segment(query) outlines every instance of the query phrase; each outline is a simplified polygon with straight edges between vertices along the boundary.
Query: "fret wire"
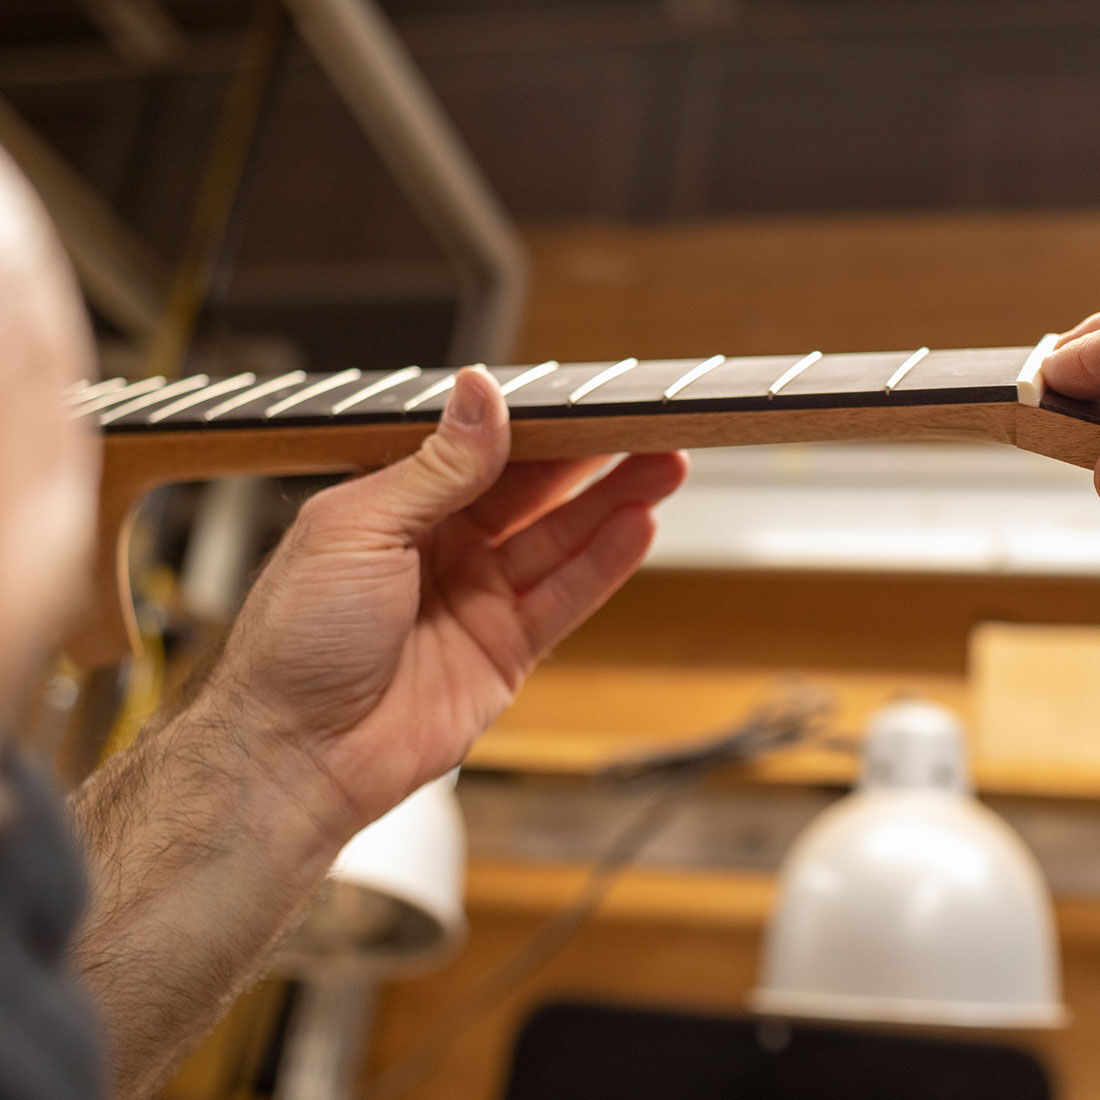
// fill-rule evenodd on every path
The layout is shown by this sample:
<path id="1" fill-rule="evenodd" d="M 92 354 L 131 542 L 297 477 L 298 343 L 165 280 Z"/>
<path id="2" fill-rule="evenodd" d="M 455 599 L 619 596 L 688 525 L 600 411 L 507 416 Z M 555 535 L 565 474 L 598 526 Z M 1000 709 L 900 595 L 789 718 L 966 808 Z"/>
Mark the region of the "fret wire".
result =
<path id="1" fill-rule="evenodd" d="M 889 394 L 920 361 L 930 354 L 930 349 L 925 346 L 918 349 L 911 354 L 905 360 L 894 372 L 887 381 L 884 387 L 884 392 Z"/>
<path id="2" fill-rule="evenodd" d="M 100 420 L 101 425 L 105 425 L 160 402 L 205 386 L 209 383 L 208 375 L 200 374 L 164 386 L 115 408 L 103 415 Z"/>
<path id="3" fill-rule="evenodd" d="M 246 404 L 305 381 L 307 377 L 306 372 L 299 369 L 268 380 L 215 406 L 204 413 L 204 420 L 211 421 Z"/>
<path id="4" fill-rule="evenodd" d="M 363 373 L 358 368 L 351 368 L 306 387 L 267 408 L 263 414 L 266 419 L 271 419 L 292 408 L 314 397 L 359 379 Z"/>
<path id="5" fill-rule="evenodd" d="M 769 398 L 776 396 L 783 388 L 812 365 L 823 358 L 822 352 L 818 350 L 810 353 L 801 358 L 769 386 L 768 391 Z"/>
<path id="6" fill-rule="evenodd" d="M 685 388 L 727 361 L 725 355 L 714 355 L 696 365 L 669 386 L 662 395 L 662 400 L 669 401 Z"/>
<path id="7" fill-rule="evenodd" d="M 255 373 L 246 372 L 213 384 L 198 392 L 190 394 L 155 411 L 149 417 L 149 423 L 157 423 L 204 401 L 252 385 L 255 381 Z"/>
<path id="8" fill-rule="evenodd" d="M 558 370 L 560 366 L 559 362 L 555 360 L 549 360 L 532 367 L 502 385 L 501 390 L 502 395 L 507 397 L 525 386 L 551 374 Z"/>
<path id="9" fill-rule="evenodd" d="M 1038 342 L 1029 354 L 1016 379 L 1017 399 L 1021 404 L 1038 407 L 1046 388 L 1041 369 L 1045 358 L 1053 351 L 1059 337 L 1057 333 L 1048 333 Z"/>
<path id="10" fill-rule="evenodd" d="M 457 373 L 451 373 L 404 402 L 403 411 L 408 412 L 413 410 L 432 398 L 451 389 L 455 384 Z"/>
<path id="11" fill-rule="evenodd" d="M 156 376 L 132 383 L 110 393 L 105 394 L 73 409 L 70 414 L 71 417 L 79 417 L 100 411 L 139 395 L 163 388 L 166 384 L 166 379 L 162 376 Z"/>
<path id="12" fill-rule="evenodd" d="M 419 377 L 422 372 L 420 367 L 414 365 L 391 372 L 382 378 L 338 402 L 331 410 L 331 415 L 339 415 L 351 408 L 385 391 L 403 383 Z"/>
<path id="13" fill-rule="evenodd" d="M 577 403 L 603 385 L 628 372 L 638 366 L 639 361 L 635 358 L 631 357 L 622 360 L 605 369 L 595 376 L 576 388 L 567 398 L 567 404 L 572 405 Z"/>
<path id="14" fill-rule="evenodd" d="M 71 389 L 65 398 L 65 404 L 69 407 L 81 404 L 108 393 L 116 392 L 127 385 L 127 379 L 120 377 L 116 377 L 93 384 L 89 383 L 85 380 L 82 385 Z"/>

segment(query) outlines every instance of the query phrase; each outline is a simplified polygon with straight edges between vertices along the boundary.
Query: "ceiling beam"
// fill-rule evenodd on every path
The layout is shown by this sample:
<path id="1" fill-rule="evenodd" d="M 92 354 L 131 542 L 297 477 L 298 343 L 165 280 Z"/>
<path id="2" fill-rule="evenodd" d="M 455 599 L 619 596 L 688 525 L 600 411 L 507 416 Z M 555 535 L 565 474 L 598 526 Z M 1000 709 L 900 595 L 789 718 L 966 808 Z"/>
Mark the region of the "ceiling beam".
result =
<path id="1" fill-rule="evenodd" d="M 112 322 L 128 334 L 144 337 L 151 333 L 161 317 L 167 290 L 167 274 L 143 240 L 77 172 L 34 130 L 8 102 L 0 97 L 0 141 L 36 189 L 55 224 L 89 300 Z"/>
<path id="2" fill-rule="evenodd" d="M 188 51 L 186 37 L 155 0 L 83 0 L 83 6 L 87 15 L 100 29 L 119 56 L 136 68 L 155 70 L 167 67 Z"/>

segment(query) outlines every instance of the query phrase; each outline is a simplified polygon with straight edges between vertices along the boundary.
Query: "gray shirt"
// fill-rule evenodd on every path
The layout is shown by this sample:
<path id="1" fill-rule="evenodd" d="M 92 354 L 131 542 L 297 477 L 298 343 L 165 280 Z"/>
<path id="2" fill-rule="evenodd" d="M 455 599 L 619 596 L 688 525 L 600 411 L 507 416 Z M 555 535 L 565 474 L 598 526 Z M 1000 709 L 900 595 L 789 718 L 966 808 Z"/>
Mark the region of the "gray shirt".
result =
<path id="1" fill-rule="evenodd" d="M 83 875 L 75 844 L 69 834 L 60 804 L 48 781 L 14 751 L 0 749 L 0 788 L 5 806 L 0 819 L 0 1096 L 5 1100 L 95 1100 L 104 1095 L 102 1062 L 92 1008 L 70 973 L 67 956 L 69 941 L 80 915 L 84 896 Z"/>

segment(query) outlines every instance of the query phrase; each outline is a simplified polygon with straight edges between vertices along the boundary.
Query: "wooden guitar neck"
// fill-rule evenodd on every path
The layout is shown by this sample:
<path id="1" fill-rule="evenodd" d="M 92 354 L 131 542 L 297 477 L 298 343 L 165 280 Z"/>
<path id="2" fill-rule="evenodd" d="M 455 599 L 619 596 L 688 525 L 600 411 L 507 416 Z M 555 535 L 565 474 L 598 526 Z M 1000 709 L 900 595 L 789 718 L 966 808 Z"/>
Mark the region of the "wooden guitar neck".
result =
<path id="1" fill-rule="evenodd" d="M 821 441 L 984 441 L 1012 445 L 1088 468 L 1100 458 L 1100 406 L 1042 392 L 1038 368 L 1050 347 L 1049 338 L 1035 347 L 795 356 L 561 364 L 491 368 L 508 399 L 513 425 L 514 461 L 714 446 Z M 68 647 L 71 657 L 88 667 L 119 660 L 138 646 L 127 580 L 127 527 L 136 502 L 151 489 L 164 483 L 203 480 L 235 474 L 274 475 L 336 473 L 377 468 L 412 452 L 433 428 L 453 384 L 453 372 L 406 367 L 390 372 L 293 373 L 262 381 L 248 374 L 212 381 L 201 374 L 170 383 L 163 379 L 109 380 L 72 391 L 72 415 L 97 421 L 104 433 L 104 468 L 93 606 Z"/>

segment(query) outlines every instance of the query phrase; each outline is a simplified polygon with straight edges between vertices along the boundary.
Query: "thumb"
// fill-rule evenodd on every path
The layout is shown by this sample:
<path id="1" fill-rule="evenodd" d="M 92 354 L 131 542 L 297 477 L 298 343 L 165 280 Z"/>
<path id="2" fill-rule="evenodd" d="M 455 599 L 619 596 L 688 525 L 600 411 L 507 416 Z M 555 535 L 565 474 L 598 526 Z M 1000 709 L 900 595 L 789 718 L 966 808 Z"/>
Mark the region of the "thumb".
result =
<path id="1" fill-rule="evenodd" d="M 483 368 L 465 368 L 459 372 L 436 431 L 426 438 L 416 453 L 373 475 L 371 500 L 372 524 L 376 531 L 413 541 L 446 517 L 471 504 L 497 480 L 507 460 L 510 447 L 509 411 L 496 381 Z"/>
<path id="2" fill-rule="evenodd" d="M 1092 400 L 1100 397 L 1100 331 L 1091 331 L 1060 344 L 1043 362 L 1042 375 L 1045 382 L 1054 390 L 1068 397 L 1086 400 Z"/>

